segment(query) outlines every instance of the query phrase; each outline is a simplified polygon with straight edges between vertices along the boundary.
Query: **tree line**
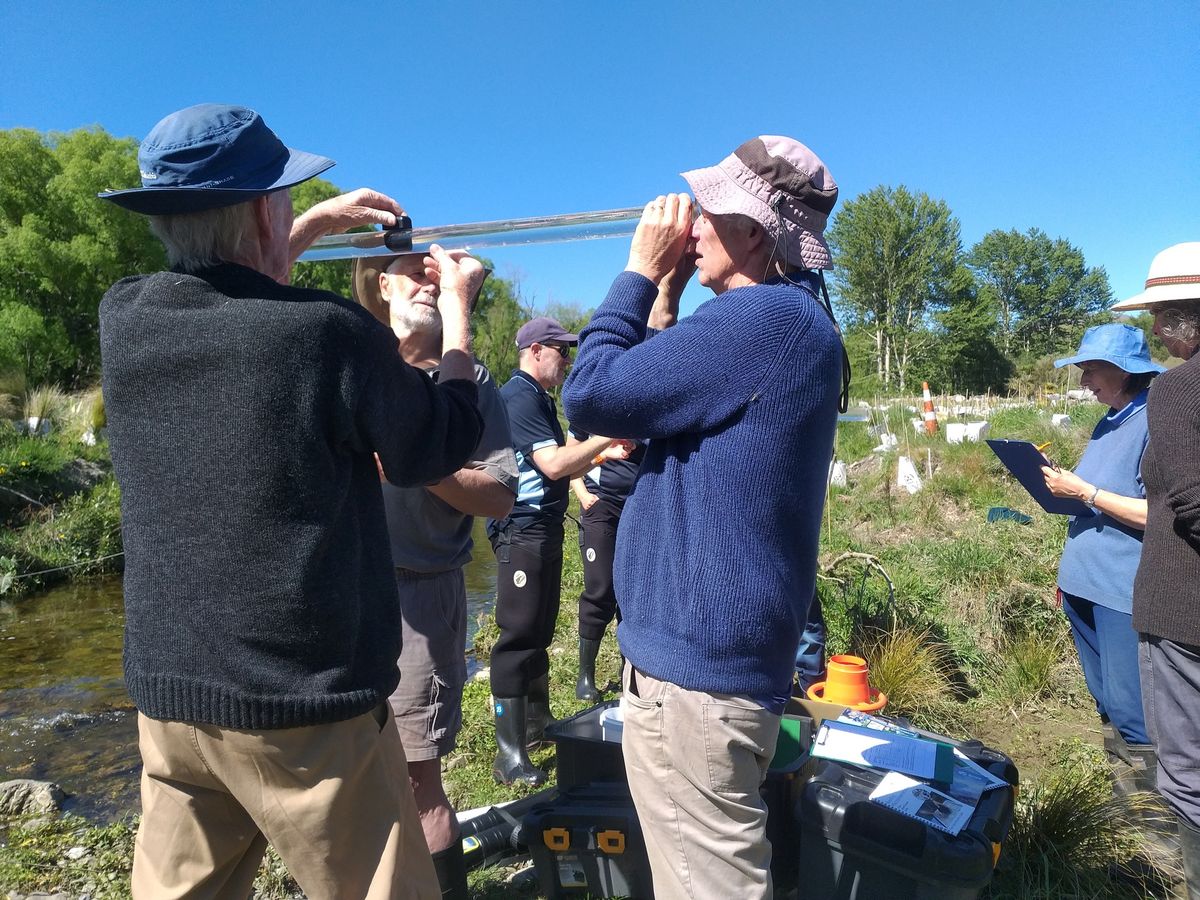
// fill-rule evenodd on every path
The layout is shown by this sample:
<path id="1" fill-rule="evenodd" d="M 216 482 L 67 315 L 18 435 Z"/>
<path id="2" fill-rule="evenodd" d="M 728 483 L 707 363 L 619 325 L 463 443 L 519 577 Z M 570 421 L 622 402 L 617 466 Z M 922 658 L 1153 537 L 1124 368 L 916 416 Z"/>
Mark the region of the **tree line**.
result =
<path id="1" fill-rule="evenodd" d="M 905 188 L 880 186 L 844 203 L 827 234 L 835 258 L 831 287 L 855 370 L 857 395 L 911 389 L 913 380 L 930 380 L 946 390 L 1004 390 L 1016 374 L 1049 354 L 1066 353 L 1086 326 L 1105 319 L 1112 297 L 1104 268 L 1087 266 L 1079 248 L 1039 231 L 992 231 L 967 251 L 962 248 L 959 223 L 945 202 Z M 137 143 L 93 127 L 65 133 L 43 133 L 26 129 L 0 130 L 0 376 L 30 386 L 51 381 L 73 388 L 94 384 L 99 378 L 98 305 L 107 287 L 124 276 L 163 269 L 167 260 L 144 219 L 95 198 L 98 191 L 138 183 Z M 473 321 L 477 354 L 502 381 L 516 365 L 515 331 L 534 311 L 516 281 L 492 276 L 484 287 Z M 297 265 L 293 283 L 350 296 L 350 263 L 333 261 Z M 315 178 L 292 189 L 297 214 L 340 191 L 330 182 Z M 546 311 L 573 331 L 585 324 L 590 312 L 561 303 Z"/>
<path id="2" fill-rule="evenodd" d="M 962 247 L 959 223 L 945 202 L 905 188 L 879 186 L 847 202 L 836 216 L 828 235 L 834 259 L 833 295 L 844 322 L 860 395 L 871 388 L 882 391 L 911 390 L 914 381 L 928 380 L 949 391 L 1003 391 L 1022 371 L 1045 370 L 1045 357 L 1070 355 L 1085 328 L 1112 319 L 1106 310 L 1114 301 L 1104 267 L 1088 267 L 1081 251 L 1063 238 L 1052 238 L 1040 229 L 990 231 L 969 250 Z"/>

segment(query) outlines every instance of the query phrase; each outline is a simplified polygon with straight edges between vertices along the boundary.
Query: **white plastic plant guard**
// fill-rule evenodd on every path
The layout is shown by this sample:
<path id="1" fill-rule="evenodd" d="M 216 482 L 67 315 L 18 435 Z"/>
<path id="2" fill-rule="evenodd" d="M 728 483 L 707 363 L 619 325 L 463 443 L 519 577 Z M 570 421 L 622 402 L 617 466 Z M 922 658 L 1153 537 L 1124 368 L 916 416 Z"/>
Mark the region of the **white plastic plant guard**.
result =
<path id="1" fill-rule="evenodd" d="M 988 421 L 966 422 L 966 427 L 965 440 L 973 442 L 979 442 L 985 439 L 990 431 L 990 424 Z"/>
<path id="2" fill-rule="evenodd" d="M 911 459 L 906 456 L 898 456 L 897 486 L 911 494 L 915 494 L 922 489 L 923 483 Z"/>
<path id="3" fill-rule="evenodd" d="M 964 423 L 947 423 L 945 432 L 947 444 L 960 444 L 964 441 L 967 431 L 967 425 Z"/>
<path id="4" fill-rule="evenodd" d="M 848 482 L 848 470 L 846 464 L 840 460 L 836 460 L 831 463 L 829 479 L 830 485 L 834 487 L 846 487 Z"/>
<path id="5" fill-rule="evenodd" d="M 873 452 L 886 452 L 898 449 L 898 439 L 896 435 L 889 432 L 884 432 L 879 434 L 880 444 L 873 448 Z"/>
<path id="6" fill-rule="evenodd" d="M 1067 429 L 1070 425 L 1071 420 L 1069 415 L 1065 414 L 1052 414 L 1052 427 Z"/>

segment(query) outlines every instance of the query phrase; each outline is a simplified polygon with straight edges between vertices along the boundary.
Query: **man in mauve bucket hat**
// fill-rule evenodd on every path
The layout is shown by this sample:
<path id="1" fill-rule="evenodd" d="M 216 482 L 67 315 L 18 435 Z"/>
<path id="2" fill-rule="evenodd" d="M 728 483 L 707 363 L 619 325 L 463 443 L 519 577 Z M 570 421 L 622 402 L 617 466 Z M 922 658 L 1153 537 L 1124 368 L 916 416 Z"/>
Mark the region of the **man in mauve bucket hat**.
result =
<path id="1" fill-rule="evenodd" d="M 623 739 L 628 780 L 648 847 L 655 898 L 770 898 L 773 891 L 765 808 L 759 789 L 775 749 L 782 714 L 790 698 L 797 647 L 814 591 L 820 523 L 843 377 L 843 347 L 834 321 L 822 303 L 819 270 L 831 264 L 823 232 L 838 191 L 824 164 L 808 147 L 788 137 L 762 136 L 746 142 L 716 166 L 684 173 L 702 209 L 694 224 L 688 195 L 662 195 L 647 205 L 631 245 L 629 263 L 582 334 L 578 360 L 564 388 L 564 406 L 571 424 L 596 435 L 651 439 L 617 535 L 614 581 L 622 615 L 617 637 L 625 657 Z M 661 290 L 681 290 L 693 267 L 716 296 L 669 329 L 647 339 L 647 317 Z"/>
<path id="2" fill-rule="evenodd" d="M 460 469 L 481 438 L 467 320 L 473 276 L 438 248 L 433 253 L 440 269 L 443 354 L 439 383 L 400 359 L 395 335 L 357 304 L 328 292 L 288 287 L 291 262 L 319 235 L 369 221 L 390 225 L 403 210 L 385 195 L 362 190 L 318 204 L 294 223 L 289 188 L 327 169 L 333 161 L 285 147 L 254 110 L 208 103 L 176 112 L 157 124 L 138 152 L 143 187 L 106 192 L 102 198 L 151 217 L 151 228 L 166 247 L 172 270 L 122 279 L 99 305 L 102 376 L 114 470 L 121 488 L 125 568 L 125 679 L 138 714 L 143 814 L 134 851 L 133 897 L 246 897 L 269 841 L 308 897 L 435 898 L 441 894 L 406 775 L 406 759 L 386 701 L 398 680 L 400 613 L 375 460 L 397 485 L 430 484 Z"/>

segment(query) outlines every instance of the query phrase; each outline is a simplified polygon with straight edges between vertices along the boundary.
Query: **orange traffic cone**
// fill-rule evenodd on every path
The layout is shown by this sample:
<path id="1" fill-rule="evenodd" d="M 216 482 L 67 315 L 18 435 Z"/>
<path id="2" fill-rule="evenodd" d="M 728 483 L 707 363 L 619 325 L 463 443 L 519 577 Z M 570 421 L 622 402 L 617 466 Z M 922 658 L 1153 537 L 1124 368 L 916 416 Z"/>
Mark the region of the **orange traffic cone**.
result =
<path id="1" fill-rule="evenodd" d="M 928 382 L 923 382 L 923 416 L 927 435 L 932 435 L 936 434 L 938 430 L 938 426 Z"/>
<path id="2" fill-rule="evenodd" d="M 814 683 L 806 693 L 811 700 L 828 702 L 866 712 L 876 712 L 887 704 L 887 697 L 884 693 L 871 690 L 868 679 L 868 668 L 863 658 L 851 655 L 835 655 L 829 659 L 825 681 Z"/>

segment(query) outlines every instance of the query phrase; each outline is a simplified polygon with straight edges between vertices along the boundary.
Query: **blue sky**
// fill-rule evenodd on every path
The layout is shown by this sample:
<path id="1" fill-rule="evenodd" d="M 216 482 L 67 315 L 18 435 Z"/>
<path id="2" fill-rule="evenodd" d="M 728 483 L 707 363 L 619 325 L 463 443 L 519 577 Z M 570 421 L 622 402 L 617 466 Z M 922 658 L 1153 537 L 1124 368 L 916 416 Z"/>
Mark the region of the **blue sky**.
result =
<path id="1" fill-rule="evenodd" d="M 827 3 L 771 2 L 545 2 L 371 3 L 70 3 L 48 0 L 0 5 L 0 126 L 62 131 L 97 123 L 115 135 L 142 137 L 163 114 L 196 102 L 230 102 L 255 107 L 288 144 L 336 158 L 328 177 L 341 187 L 375 186 L 402 201 L 418 226 L 640 205 L 656 193 L 684 189 L 679 171 L 712 163 L 760 132 L 789 134 L 816 149 L 841 185 L 841 203 L 879 184 L 904 185 L 945 200 L 960 220 L 965 248 L 993 228 L 1039 228 L 1082 247 L 1089 265 L 1104 265 L 1118 299 L 1140 291 L 1152 254 L 1175 242 L 1200 239 L 1200 2 Z M 493 252 L 500 274 L 519 278 L 527 299 L 595 305 L 625 261 L 624 239 Z M 708 296 L 695 284 L 685 294 L 685 311 Z"/>

